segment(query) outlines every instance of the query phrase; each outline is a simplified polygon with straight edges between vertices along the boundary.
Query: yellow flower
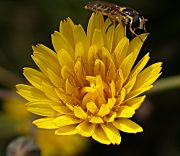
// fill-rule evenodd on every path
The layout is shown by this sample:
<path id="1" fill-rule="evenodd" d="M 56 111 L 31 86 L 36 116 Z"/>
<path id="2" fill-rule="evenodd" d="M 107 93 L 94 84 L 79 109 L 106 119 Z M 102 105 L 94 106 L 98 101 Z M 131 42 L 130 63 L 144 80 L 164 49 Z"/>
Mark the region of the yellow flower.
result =
<path id="1" fill-rule="evenodd" d="M 30 124 L 30 113 L 26 111 L 26 110 L 24 103 L 26 102 L 22 99 L 17 99 L 17 97 L 9 97 L 9 99 L 5 100 L 3 104 L 4 112 L 1 114 L 0 112 L 0 118 L 3 114 L 4 118 L 10 122 L 6 122 L 7 126 L 8 128 L 10 124 L 12 128 L 10 130 L 11 135 L 25 135 L 29 134 Z"/>
<path id="2" fill-rule="evenodd" d="M 131 133 L 135 133 L 144 131 L 141 127 L 129 119 L 134 115 L 135 110 L 139 108 L 146 96 L 139 95 L 152 88 L 152 83 L 160 76 L 161 66 L 162 63 L 156 63 L 143 69 L 150 58 L 148 53 L 134 66 L 136 60 L 143 43 L 148 35 L 147 33 L 141 34 L 130 41 L 125 35 L 125 29 L 120 22 L 117 26 L 108 19 L 105 22 L 102 15 L 93 13 L 89 21 L 86 34 L 81 25 L 75 25 L 70 18 L 60 23 L 60 29 L 58 33 L 56 30 L 52 36 L 52 42 L 55 52 L 44 45 L 40 44 L 33 48 L 33 53 L 32 58 L 41 71 L 30 68 L 24 68 L 24 75 L 31 85 L 27 85 L 21 84 L 17 85 L 17 92 L 23 97 L 29 101 L 26 105 L 28 111 L 38 115 L 43 116 L 43 118 L 38 119 L 33 122 L 37 127 L 47 129 L 54 129 L 56 135 L 68 135 L 79 134 L 85 137 L 91 137 L 99 142 L 103 144 L 120 144 L 121 140 L 120 131 Z"/>

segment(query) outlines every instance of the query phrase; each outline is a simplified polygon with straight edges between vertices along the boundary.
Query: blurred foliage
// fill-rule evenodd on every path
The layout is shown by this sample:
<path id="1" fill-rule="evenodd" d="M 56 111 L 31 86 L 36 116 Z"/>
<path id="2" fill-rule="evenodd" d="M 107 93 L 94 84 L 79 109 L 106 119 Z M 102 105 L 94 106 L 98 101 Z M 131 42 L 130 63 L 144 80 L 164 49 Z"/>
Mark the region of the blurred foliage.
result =
<path id="1" fill-rule="evenodd" d="M 32 0 L 0 0 L 0 84 L 0 95 L 1 99 L 0 108 L 0 122 L 1 120 L 0 129 L 0 156 L 1 156 L 7 143 L 19 133 L 15 132 L 15 128 L 20 126 L 14 124 L 14 121 L 10 120 L 10 116 L 8 117 L 4 115 L 6 111 L 4 100 L 10 99 L 12 93 L 14 96 L 15 84 L 23 82 L 24 80 L 22 76 L 22 68 L 26 66 L 34 67 L 30 56 L 32 53 L 31 46 L 40 43 L 42 43 L 52 48 L 50 34 L 59 29 L 59 22 L 67 17 L 71 17 L 76 24 L 81 23 L 85 28 L 91 12 L 83 8 L 88 1 L 88 0 Z M 180 116 L 179 111 L 180 107 L 179 103 L 180 99 L 179 94 L 180 89 L 168 91 L 159 93 L 155 95 L 150 95 L 147 103 L 145 102 L 139 113 L 140 115 L 135 117 L 138 122 L 144 127 L 144 133 L 136 135 L 121 134 L 124 140 L 120 146 L 105 146 L 92 141 L 93 145 L 92 146 L 85 155 L 110 155 L 114 156 L 118 155 L 137 156 L 180 156 L 180 126 L 179 122 Z M 180 46 L 179 42 L 180 30 L 180 12 L 178 0 L 173 1 L 163 0 L 158 1 L 154 0 L 149 1 L 147 0 L 108 0 L 111 2 L 132 7 L 141 13 L 144 17 L 148 18 L 147 29 L 151 34 L 148 38 L 140 54 L 143 55 L 150 50 L 151 58 L 150 63 L 158 61 L 163 61 L 163 74 L 161 77 L 171 76 L 180 74 L 179 65 L 180 67 Z M 144 117 L 142 112 L 146 112 L 146 109 L 150 111 L 148 116 Z M 147 109 L 145 105 L 150 106 Z M 17 108 L 17 113 L 20 113 Z"/>

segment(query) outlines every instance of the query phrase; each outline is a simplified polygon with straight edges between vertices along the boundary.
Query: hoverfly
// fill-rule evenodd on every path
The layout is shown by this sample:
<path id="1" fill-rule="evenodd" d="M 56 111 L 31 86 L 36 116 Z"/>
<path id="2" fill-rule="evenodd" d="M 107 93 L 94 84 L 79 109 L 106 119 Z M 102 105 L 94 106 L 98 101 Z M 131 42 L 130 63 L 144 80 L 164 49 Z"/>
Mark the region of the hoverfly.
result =
<path id="1" fill-rule="evenodd" d="M 144 32 L 147 32 L 145 26 L 145 22 L 148 21 L 135 10 L 131 8 L 114 4 L 108 2 L 100 1 L 91 1 L 93 2 L 89 2 L 84 8 L 95 12 L 100 13 L 104 15 L 109 17 L 112 21 L 122 22 L 124 26 L 130 27 L 129 28 L 129 29 L 134 35 L 138 36 L 135 32 L 137 29 L 144 30 Z"/>

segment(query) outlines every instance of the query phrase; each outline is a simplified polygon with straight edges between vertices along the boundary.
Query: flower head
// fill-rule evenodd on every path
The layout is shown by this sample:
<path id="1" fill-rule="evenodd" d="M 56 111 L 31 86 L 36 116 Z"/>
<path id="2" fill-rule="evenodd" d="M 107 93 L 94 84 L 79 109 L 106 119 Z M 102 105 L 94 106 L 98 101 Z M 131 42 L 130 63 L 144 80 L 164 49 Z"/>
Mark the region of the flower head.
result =
<path id="1" fill-rule="evenodd" d="M 24 75 L 31 85 L 27 85 L 21 84 L 17 85 L 17 92 L 23 97 L 29 101 L 26 105 L 28 111 L 43 117 L 32 122 L 38 127 L 46 129 L 54 129 L 56 135 L 68 135 L 79 134 L 86 137 L 91 137 L 101 143 L 106 144 L 120 144 L 121 140 L 120 131 L 131 133 L 143 132 L 143 130 L 140 126 L 129 119 L 134 115 L 135 110 L 139 108 L 145 97 L 142 93 L 152 88 L 152 84 L 160 75 L 161 67 L 161 63 L 156 63 L 148 67 L 144 68 L 150 58 L 148 52 L 135 66 L 134 64 L 137 58 L 139 52 L 148 34 L 146 33 L 136 37 L 130 41 L 125 35 L 125 29 L 120 22 L 117 26 L 111 22 L 109 18 L 105 21 L 102 15 L 93 13 L 88 23 L 87 34 L 83 29 L 81 25 L 75 25 L 69 17 L 60 23 L 60 29 L 58 33 L 56 30 L 52 36 L 52 42 L 55 52 L 44 45 L 40 44 L 33 48 L 33 53 L 32 58 L 40 70 L 29 68 L 24 68 Z"/>

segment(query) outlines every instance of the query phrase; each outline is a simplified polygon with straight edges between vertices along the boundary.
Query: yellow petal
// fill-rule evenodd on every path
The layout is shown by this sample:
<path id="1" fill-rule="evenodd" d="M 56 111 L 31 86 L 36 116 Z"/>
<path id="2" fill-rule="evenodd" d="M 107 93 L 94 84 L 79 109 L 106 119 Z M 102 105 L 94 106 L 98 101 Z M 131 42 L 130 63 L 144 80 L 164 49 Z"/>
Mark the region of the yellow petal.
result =
<path id="1" fill-rule="evenodd" d="M 33 52 L 36 53 L 37 53 L 43 56 L 48 58 L 47 62 L 48 61 L 49 62 L 53 62 L 57 64 L 58 63 L 57 60 L 56 53 L 54 51 L 47 47 L 42 44 L 39 44 L 35 46 L 32 46 Z"/>
<path id="2" fill-rule="evenodd" d="M 46 75 L 47 73 L 47 69 L 46 71 L 47 67 L 44 65 L 44 61 L 43 63 L 41 59 L 36 57 L 32 55 L 31 56 L 32 58 L 35 63 L 42 72 Z"/>
<path id="3" fill-rule="evenodd" d="M 112 81 L 110 84 L 111 97 L 113 98 L 115 95 L 115 84 L 113 80 Z"/>
<path id="4" fill-rule="evenodd" d="M 87 117 L 87 113 L 79 106 L 75 106 L 74 109 L 74 114 L 77 118 L 84 119 L 84 121 Z"/>
<path id="5" fill-rule="evenodd" d="M 95 93 L 97 90 L 97 88 L 89 87 L 84 87 L 83 90 L 84 92 L 91 93 Z M 88 94 L 84 95 L 87 96 L 87 95 Z"/>
<path id="6" fill-rule="evenodd" d="M 131 107 L 135 110 L 139 108 L 144 100 L 146 96 L 140 96 L 142 97 L 138 97 L 128 100 L 125 102 L 127 106 L 128 105 L 130 107 Z"/>
<path id="7" fill-rule="evenodd" d="M 133 69 L 130 74 L 130 77 L 133 77 L 139 73 L 145 66 L 149 60 L 150 59 L 149 54 L 148 52 L 138 63 Z"/>
<path id="8" fill-rule="evenodd" d="M 80 42 L 83 44 L 84 48 L 86 48 L 87 50 L 88 46 L 87 37 L 85 32 L 82 26 L 80 25 L 76 25 L 74 31 L 74 35 L 75 45 Z"/>
<path id="9" fill-rule="evenodd" d="M 88 55 L 85 51 L 84 45 L 80 42 L 78 42 L 75 46 L 75 56 L 74 60 L 80 59 L 81 61 L 85 63 L 87 60 L 87 55 Z"/>
<path id="10" fill-rule="evenodd" d="M 95 16 L 94 18 L 95 14 L 93 13 L 90 18 L 88 23 L 87 32 L 87 37 L 90 45 L 92 41 L 92 37 L 93 33 L 92 35 L 94 28 L 93 23 L 94 25 L 94 20 Z"/>
<path id="11" fill-rule="evenodd" d="M 126 56 L 129 44 L 129 39 L 127 37 L 123 37 L 119 42 L 116 47 L 114 51 L 115 57 L 116 67 L 119 68 L 120 66 L 120 65 Z"/>
<path id="12" fill-rule="evenodd" d="M 56 51 L 57 52 L 62 49 L 64 49 L 70 54 L 73 59 L 74 55 L 74 50 L 70 43 L 69 42 L 63 35 L 62 33 L 55 31 L 54 34 L 53 33 L 51 37 L 53 46 Z"/>
<path id="13" fill-rule="evenodd" d="M 126 106 L 121 106 L 117 113 L 117 117 L 120 118 L 120 117 L 124 118 L 128 118 L 132 117 L 135 113 L 135 111 L 132 107 Z"/>
<path id="14" fill-rule="evenodd" d="M 58 135 L 73 135 L 77 133 L 76 129 L 75 129 L 77 125 L 70 125 L 62 127 L 61 127 L 55 131 L 55 134 Z"/>
<path id="15" fill-rule="evenodd" d="M 121 69 L 119 68 L 117 71 L 116 77 L 117 79 L 118 80 L 114 83 L 116 83 L 115 88 L 116 86 L 116 91 L 119 91 L 117 92 L 121 91 L 121 89 L 123 85 L 124 80 L 123 77 L 123 73 Z"/>
<path id="16" fill-rule="evenodd" d="M 76 88 L 76 86 L 72 85 L 69 80 L 68 78 L 66 81 L 66 86 L 65 84 L 66 88 L 66 93 L 70 95 L 71 95 L 75 92 Z"/>
<path id="17" fill-rule="evenodd" d="M 48 100 L 48 99 L 43 92 L 42 92 L 34 87 L 27 85 L 22 84 L 18 84 L 17 86 L 16 84 L 17 92 L 17 93 L 27 100 L 30 101 L 37 101 L 41 100 L 44 101 Z"/>
<path id="18" fill-rule="evenodd" d="M 110 106 L 107 104 L 102 104 L 98 113 L 98 116 L 102 117 L 110 113 Z"/>
<path id="19" fill-rule="evenodd" d="M 97 75 L 96 78 L 96 86 L 98 89 L 103 88 L 104 88 L 102 79 L 100 75 Z"/>
<path id="20" fill-rule="evenodd" d="M 61 77 L 55 73 L 50 69 L 48 67 L 47 71 L 47 75 L 50 80 L 55 87 L 61 88 L 63 85 L 63 81 Z"/>
<path id="21" fill-rule="evenodd" d="M 42 84 L 42 88 L 45 95 L 50 99 L 56 102 L 60 101 L 59 100 L 59 98 L 56 93 L 55 88 L 54 86 L 43 83 Z"/>
<path id="22" fill-rule="evenodd" d="M 46 74 L 48 68 L 52 70 L 52 71 L 58 75 L 60 75 L 60 67 L 56 56 L 56 60 L 52 59 L 54 60 L 49 60 L 49 57 L 47 60 L 47 56 L 34 52 L 32 57 L 35 62 L 44 74 Z"/>
<path id="23" fill-rule="evenodd" d="M 98 49 L 102 49 L 100 48 L 104 47 L 104 43 L 103 34 L 101 30 L 99 29 L 95 29 L 93 34 L 92 41 L 92 46 L 93 44 L 97 46 Z"/>
<path id="24" fill-rule="evenodd" d="M 47 102 L 39 101 L 35 101 L 37 102 L 30 102 L 26 104 L 27 110 L 35 114 L 42 116 L 55 117 L 57 114 L 57 112 L 52 109 Z"/>
<path id="25" fill-rule="evenodd" d="M 97 112 L 98 108 L 94 102 L 92 101 L 90 101 L 87 103 L 87 107 L 88 111 L 92 113 L 93 114 Z"/>
<path id="26" fill-rule="evenodd" d="M 81 120 L 73 116 L 67 115 L 63 115 L 58 117 L 54 120 L 54 122 L 58 127 L 62 127 L 75 124 L 79 123 Z"/>
<path id="27" fill-rule="evenodd" d="M 136 50 L 135 58 L 134 59 L 136 60 L 138 54 L 144 42 L 149 34 L 150 33 L 143 33 L 145 34 L 141 34 L 132 39 L 129 45 L 127 56 L 128 55 L 131 53 L 134 53 Z"/>
<path id="28" fill-rule="evenodd" d="M 119 22 L 115 29 L 114 34 L 113 48 L 112 50 L 114 50 L 117 45 L 121 39 L 125 36 L 125 28 L 122 23 L 123 22 Z"/>
<path id="29" fill-rule="evenodd" d="M 111 144 L 115 144 L 119 145 L 121 141 L 121 137 L 119 132 L 117 128 L 116 128 L 110 123 L 106 124 L 101 124 L 101 126 L 109 140 L 113 143 Z"/>
<path id="30" fill-rule="evenodd" d="M 68 104 L 72 106 L 73 107 L 76 105 L 78 105 L 82 102 L 80 100 L 73 96 L 69 95 L 61 89 L 57 89 L 57 87 L 55 90 L 58 96 L 62 102 L 66 105 Z M 71 110 L 73 110 L 72 108 Z"/>
<path id="31" fill-rule="evenodd" d="M 94 24 L 93 22 L 94 26 L 94 31 L 97 27 L 97 29 L 102 29 L 104 24 L 104 18 L 102 14 L 95 14 L 94 19 Z"/>
<path id="32" fill-rule="evenodd" d="M 74 66 L 74 71 L 78 81 L 81 85 L 81 86 L 85 86 L 86 84 L 86 72 L 83 66 L 83 65 L 80 60 L 77 60 Z"/>
<path id="33" fill-rule="evenodd" d="M 111 144 L 111 142 L 107 137 L 105 133 L 101 127 L 101 126 L 97 127 L 96 128 L 96 129 L 93 135 L 92 136 L 93 139 L 103 144 L 107 144 L 107 145 Z"/>
<path id="34" fill-rule="evenodd" d="M 53 109 L 61 114 L 71 115 L 70 114 L 72 115 L 73 113 L 71 110 L 60 102 L 51 102 L 53 101 L 49 102 L 49 104 L 52 108 Z"/>
<path id="35" fill-rule="evenodd" d="M 73 79 L 74 75 L 73 69 L 72 69 L 67 66 L 63 66 L 61 70 L 61 74 L 62 78 L 66 80 L 67 79 L 71 79 L 69 80 Z"/>
<path id="36" fill-rule="evenodd" d="M 102 79 L 105 80 L 105 66 L 104 62 L 99 59 L 97 59 L 95 60 L 94 71 L 94 75 L 96 76 L 97 75 L 101 75 Z"/>
<path id="37" fill-rule="evenodd" d="M 107 47 L 107 48 L 111 53 L 112 49 L 114 36 L 114 32 L 115 24 L 114 22 L 108 29 L 106 34 L 105 32 L 105 47 Z"/>
<path id="38" fill-rule="evenodd" d="M 82 122 L 76 127 L 77 132 L 81 135 L 85 137 L 89 137 L 92 136 L 93 132 L 94 134 L 95 128 L 95 124 L 90 123 L 86 120 Z"/>
<path id="39" fill-rule="evenodd" d="M 126 100 L 129 100 L 141 94 L 146 91 L 150 90 L 153 86 L 154 85 L 149 85 L 151 86 L 141 88 L 139 89 L 133 90 L 129 93 L 126 95 Z"/>
<path id="40" fill-rule="evenodd" d="M 104 122 L 101 117 L 99 117 L 93 116 L 89 121 L 89 122 L 94 123 L 104 123 Z"/>
<path id="41" fill-rule="evenodd" d="M 112 24 L 112 21 L 108 18 L 107 18 L 104 23 L 103 25 L 103 29 L 102 27 L 104 33 L 104 35 Z"/>
<path id="42" fill-rule="evenodd" d="M 124 85 L 123 89 L 124 87 L 126 94 L 128 94 L 130 92 L 134 85 L 136 81 L 136 76 L 133 77 L 127 81 L 128 82 Z"/>
<path id="43" fill-rule="evenodd" d="M 106 82 L 109 83 L 113 80 L 115 79 L 116 73 L 116 69 L 112 56 L 109 51 L 105 48 L 103 46 L 102 51 L 102 60 L 106 66 Z"/>
<path id="44" fill-rule="evenodd" d="M 73 59 L 69 53 L 64 49 L 62 49 L 57 52 L 57 57 L 60 65 L 63 66 L 65 65 L 71 67 L 69 68 L 73 68 L 74 63 Z"/>
<path id="45" fill-rule="evenodd" d="M 86 80 L 90 82 L 90 84 L 95 84 L 96 82 L 96 77 L 94 76 L 86 76 Z"/>
<path id="46" fill-rule="evenodd" d="M 143 130 L 139 125 L 132 121 L 128 119 L 122 118 L 123 119 L 118 119 L 111 123 L 115 126 L 115 127 L 124 132 L 129 133 L 133 133 L 142 132 Z"/>
<path id="47" fill-rule="evenodd" d="M 111 111 L 109 115 L 106 116 L 102 119 L 106 122 L 113 122 L 116 117 L 117 117 L 117 113 L 112 111 Z"/>
<path id="48" fill-rule="evenodd" d="M 108 98 L 108 102 L 107 105 L 109 105 L 109 108 L 112 109 L 116 102 L 116 98 Z"/>
<path id="49" fill-rule="evenodd" d="M 87 37 L 90 45 L 92 42 L 92 38 L 94 37 L 92 37 L 94 33 L 94 30 L 97 29 L 102 29 L 102 28 L 104 24 L 104 20 L 103 15 L 99 14 L 97 14 L 93 13 L 90 18 L 88 23 L 87 32 Z"/>
<path id="50" fill-rule="evenodd" d="M 38 128 L 51 129 L 55 129 L 59 127 L 57 126 L 56 126 L 54 122 L 54 118 L 40 118 L 42 119 L 38 119 L 34 121 L 33 120 L 33 124 L 35 124 Z"/>
<path id="51" fill-rule="evenodd" d="M 97 58 L 98 60 L 97 52 L 98 54 L 97 46 L 95 45 L 91 45 L 89 49 L 88 50 L 88 62 L 89 68 L 88 69 L 89 75 L 93 75 L 94 73 L 94 63 Z"/>
<path id="52" fill-rule="evenodd" d="M 41 87 L 42 82 L 49 84 L 51 84 L 51 83 L 46 76 L 42 73 L 34 69 L 30 68 L 26 68 L 28 67 L 24 68 L 23 73 L 23 74 L 30 83 L 35 87 L 41 90 L 42 90 L 42 85 Z"/>
<path id="53" fill-rule="evenodd" d="M 124 100 L 126 96 L 126 90 L 123 88 L 122 87 L 119 97 L 117 99 L 117 104 L 120 105 Z"/>
<path id="54" fill-rule="evenodd" d="M 59 29 L 60 33 L 62 33 L 65 38 L 66 38 L 71 45 L 72 47 L 74 44 L 74 32 L 73 34 L 74 29 L 74 25 L 73 21 L 69 18 L 68 18 L 65 20 L 60 22 L 60 26 Z"/>
<path id="55" fill-rule="evenodd" d="M 143 37 L 142 38 L 142 39 L 141 41 L 140 38 L 135 37 L 137 38 L 135 38 L 130 42 L 129 47 L 127 54 L 127 56 L 131 56 L 130 60 L 128 61 L 130 61 L 128 65 L 130 65 L 127 67 L 131 67 L 127 69 L 129 69 L 128 72 L 129 73 L 132 67 L 136 60 L 141 48 L 143 44 L 142 40 L 144 40 L 145 40 L 145 39 L 147 36 L 147 34 L 142 34 L 137 37 Z M 135 46 L 133 48 L 132 45 L 133 45 Z M 138 45 L 134 45 L 134 44 L 136 44 Z"/>
<path id="56" fill-rule="evenodd" d="M 150 66 L 146 68 L 141 72 L 138 74 L 136 83 L 135 84 L 133 88 L 133 90 L 135 90 L 141 88 L 146 87 L 150 85 L 159 77 L 161 73 L 160 72 L 162 68 L 161 65 L 163 64 L 160 62 L 153 64 Z"/>
<path id="57" fill-rule="evenodd" d="M 134 54 L 132 53 L 130 54 L 126 57 L 125 58 L 122 62 L 120 66 L 120 67 L 122 70 L 123 74 L 123 78 L 124 82 L 126 81 L 128 77 L 134 63 Z"/>

